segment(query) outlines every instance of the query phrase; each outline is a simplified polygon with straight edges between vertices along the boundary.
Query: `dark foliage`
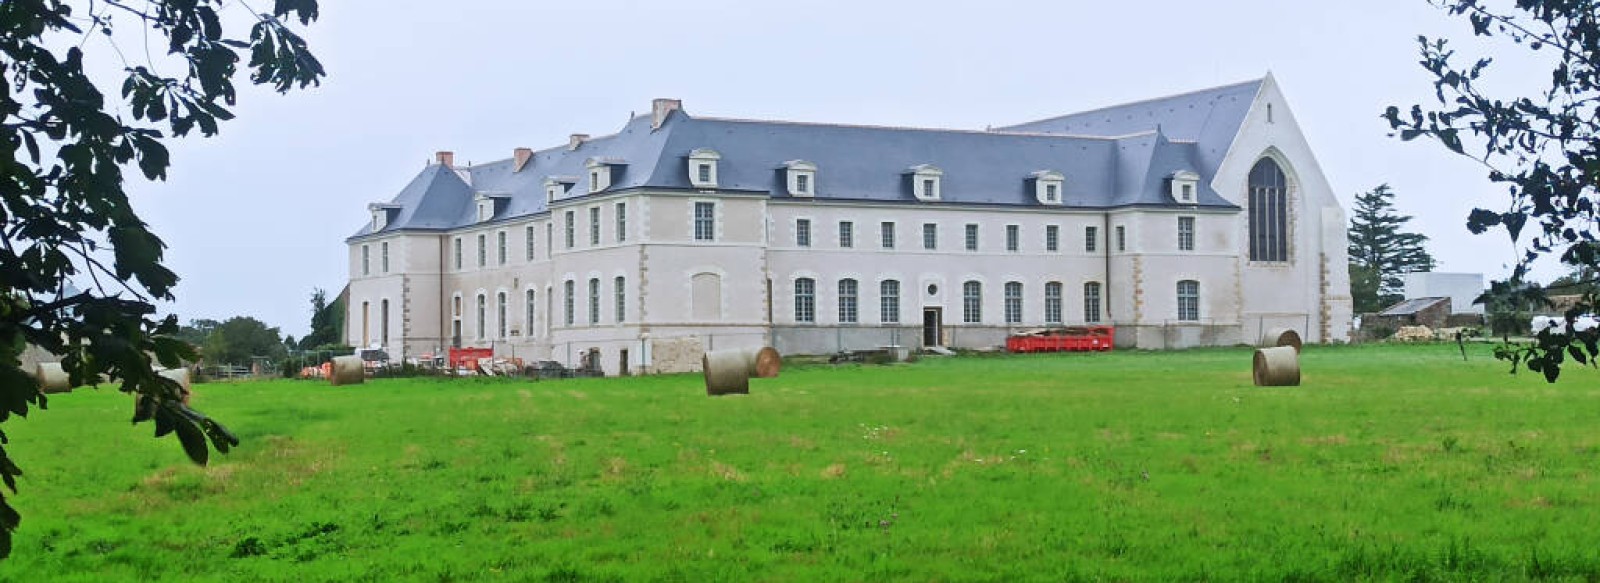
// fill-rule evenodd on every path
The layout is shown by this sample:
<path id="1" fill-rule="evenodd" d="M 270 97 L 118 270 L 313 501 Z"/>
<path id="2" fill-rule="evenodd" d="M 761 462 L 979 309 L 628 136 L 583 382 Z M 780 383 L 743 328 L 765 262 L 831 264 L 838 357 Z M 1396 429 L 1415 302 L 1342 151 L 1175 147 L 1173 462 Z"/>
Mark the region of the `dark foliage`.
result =
<path id="1" fill-rule="evenodd" d="M 1359 313 L 1376 312 L 1403 299 L 1401 275 L 1405 273 L 1431 271 L 1436 263 L 1425 247 L 1428 238 L 1421 234 L 1406 232 L 1403 228 L 1413 217 L 1396 213 L 1393 206 L 1394 192 L 1385 184 L 1356 196 L 1354 212 L 1350 224 L 1348 250 L 1354 308 Z"/>

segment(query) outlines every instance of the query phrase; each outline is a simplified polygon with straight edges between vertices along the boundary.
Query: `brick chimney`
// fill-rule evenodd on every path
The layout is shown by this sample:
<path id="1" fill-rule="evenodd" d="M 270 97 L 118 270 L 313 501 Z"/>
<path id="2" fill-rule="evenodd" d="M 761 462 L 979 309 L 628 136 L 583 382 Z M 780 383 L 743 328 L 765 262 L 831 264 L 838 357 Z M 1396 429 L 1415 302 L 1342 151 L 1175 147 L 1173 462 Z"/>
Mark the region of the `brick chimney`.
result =
<path id="1" fill-rule="evenodd" d="M 521 172 L 531 159 L 533 155 L 532 149 L 523 147 L 514 148 L 514 168 L 513 172 Z"/>
<path id="2" fill-rule="evenodd" d="M 657 98 L 652 101 L 652 129 L 658 129 L 662 126 L 669 114 L 673 111 L 678 111 L 682 110 L 682 100 L 665 98 Z"/>
<path id="3" fill-rule="evenodd" d="M 440 151 L 436 153 L 436 159 L 438 164 L 451 168 L 454 168 L 454 155 L 452 151 Z"/>
<path id="4" fill-rule="evenodd" d="M 569 150 L 576 150 L 585 142 L 589 140 L 591 136 L 587 134 L 574 133 L 569 136 L 569 144 L 568 146 Z"/>

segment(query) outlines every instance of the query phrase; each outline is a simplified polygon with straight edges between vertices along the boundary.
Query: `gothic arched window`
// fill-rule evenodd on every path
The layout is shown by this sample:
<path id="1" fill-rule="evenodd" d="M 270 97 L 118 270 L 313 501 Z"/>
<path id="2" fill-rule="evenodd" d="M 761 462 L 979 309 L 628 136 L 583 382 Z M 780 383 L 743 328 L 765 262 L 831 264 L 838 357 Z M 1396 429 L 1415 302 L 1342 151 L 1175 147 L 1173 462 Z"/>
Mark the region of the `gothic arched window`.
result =
<path id="1" fill-rule="evenodd" d="M 1249 237 L 1250 261 L 1277 262 L 1288 261 L 1288 184 L 1286 176 L 1273 160 L 1265 158 L 1257 163 L 1250 172 L 1248 181 Z"/>

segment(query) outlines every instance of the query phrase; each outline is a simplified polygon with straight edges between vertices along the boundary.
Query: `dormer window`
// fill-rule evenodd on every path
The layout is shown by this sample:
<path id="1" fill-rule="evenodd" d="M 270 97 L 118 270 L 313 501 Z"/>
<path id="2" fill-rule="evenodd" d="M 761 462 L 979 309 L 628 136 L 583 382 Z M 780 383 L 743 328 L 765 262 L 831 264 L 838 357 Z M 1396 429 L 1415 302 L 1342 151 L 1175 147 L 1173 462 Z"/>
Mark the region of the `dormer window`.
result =
<path id="1" fill-rule="evenodd" d="M 1182 204 L 1197 204 L 1199 175 L 1193 171 L 1183 170 L 1174 173 L 1170 178 L 1170 195 L 1175 202 Z"/>
<path id="2" fill-rule="evenodd" d="M 476 222 L 483 222 L 491 220 L 504 209 L 504 206 L 509 197 L 503 194 L 492 194 L 478 193 L 474 198 L 477 211 Z"/>
<path id="3" fill-rule="evenodd" d="M 1064 177 L 1061 173 L 1050 170 L 1042 170 L 1032 173 L 1031 178 L 1037 203 L 1045 205 L 1064 205 Z"/>
<path id="4" fill-rule="evenodd" d="M 942 170 L 932 165 L 924 164 L 909 168 L 908 173 L 912 178 L 912 188 L 914 196 L 920 201 L 937 201 L 941 199 L 942 193 Z"/>
<path id="5" fill-rule="evenodd" d="M 402 207 L 396 204 L 375 203 L 367 205 L 371 214 L 371 232 L 377 232 L 383 230 L 392 222 L 395 216 Z"/>
<path id="6" fill-rule="evenodd" d="M 714 150 L 702 148 L 691 152 L 688 158 L 690 183 L 694 188 L 709 189 L 718 187 L 718 162 L 720 158 L 720 154 Z"/>
<path id="7" fill-rule="evenodd" d="M 550 176 L 544 181 L 547 203 L 551 203 L 568 194 L 571 188 L 578 180 L 576 177 L 572 177 Z"/>
<path id="8" fill-rule="evenodd" d="M 801 160 L 795 160 L 785 163 L 785 170 L 788 195 L 799 197 L 812 197 L 815 193 L 815 176 L 817 168 L 815 164 Z"/>
<path id="9" fill-rule="evenodd" d="M 589 192 L 594 193 L 603 191 L 610 188 L 613 180 L 613 170 L 617 162 L 600 159 L 590 159 L 586 165 L 589 181 Z"/>

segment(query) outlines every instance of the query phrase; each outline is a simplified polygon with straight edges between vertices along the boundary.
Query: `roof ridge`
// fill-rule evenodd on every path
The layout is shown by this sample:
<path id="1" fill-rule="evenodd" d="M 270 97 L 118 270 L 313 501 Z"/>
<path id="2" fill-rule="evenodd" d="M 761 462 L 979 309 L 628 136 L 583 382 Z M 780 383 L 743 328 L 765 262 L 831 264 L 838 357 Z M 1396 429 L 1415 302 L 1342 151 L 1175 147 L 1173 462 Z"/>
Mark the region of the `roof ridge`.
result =
<path id="1" fill-rule="evenodd" d="M 707 116 L 698 116 L 689 118 L 698 121 L 710 121 L 734 123 L 767 124 L 876 130 L 933 132 L 1003 136 L 1037 137 L 1046 138 L 1077 138 L 1101 140 L 1112 140 L 1117 138 L 1104 136 L 1067 134 L 1047 132 L 1037 132 L 996 129 L 977 130 L 972 129 L 860 124 L 743 118 Z"/>
<path id="2" fill-rule="evenodd" d="M 1117 109 L 1147 104 L 1172 99 L 1245 86 L 1255 83 L 1263 83 L 1268 77 L 1264 76 L 1259 78 L 1188 91 L 1104 106 L 1096 108 L 1011 124 L 1001 128 L 1003 129 L 1031 125 L 1102 112 Z"/>

